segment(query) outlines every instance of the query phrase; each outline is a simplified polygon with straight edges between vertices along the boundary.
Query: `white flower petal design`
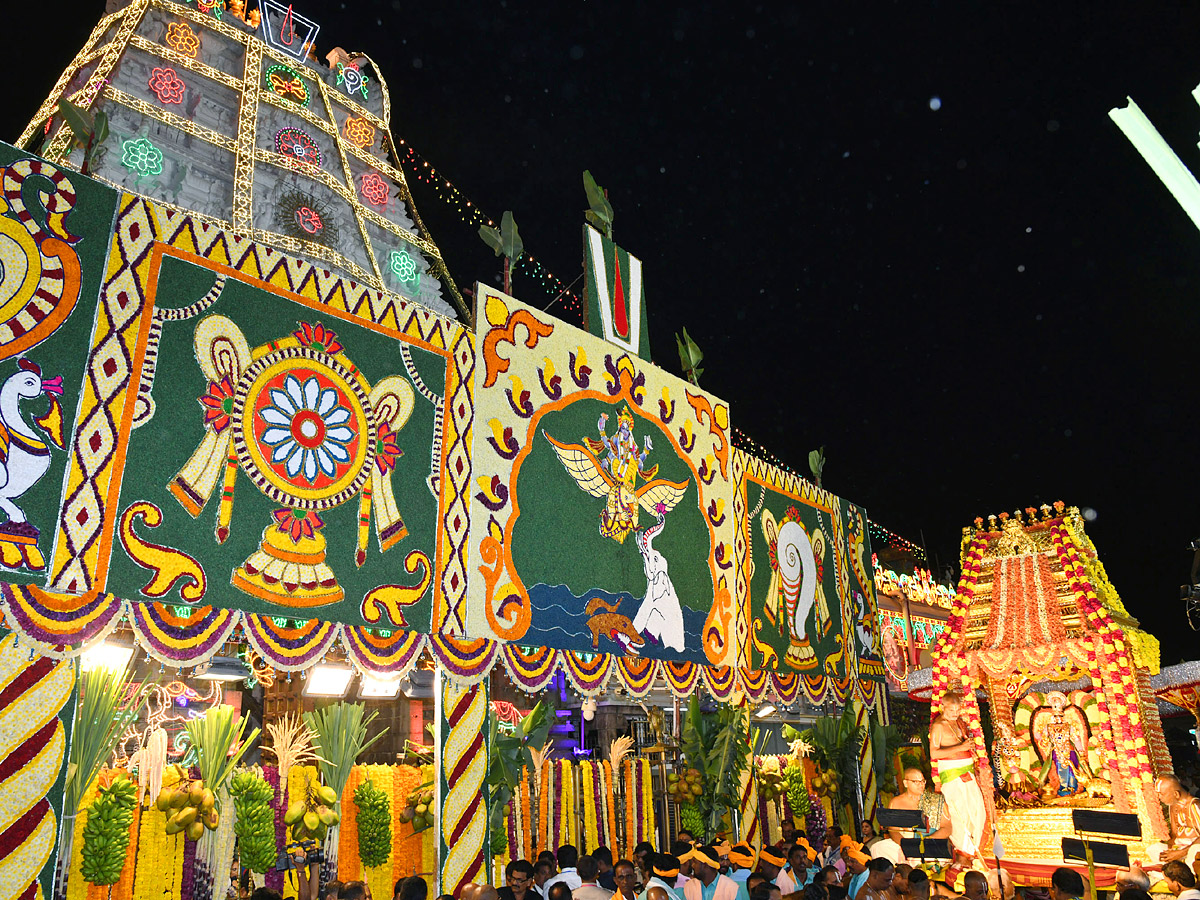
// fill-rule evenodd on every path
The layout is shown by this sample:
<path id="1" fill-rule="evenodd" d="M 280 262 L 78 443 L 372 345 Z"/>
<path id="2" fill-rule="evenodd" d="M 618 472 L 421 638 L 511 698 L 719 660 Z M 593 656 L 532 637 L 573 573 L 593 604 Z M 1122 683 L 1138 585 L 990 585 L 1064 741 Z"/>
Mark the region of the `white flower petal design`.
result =
<path id="1" fill-rule="evenodd" d="M 303 382 L 293 374 L 287 374 L 281 388 L 270 389 L 269 394 L 272 403 L 258 412 L 266 426 L 260 434 L 260 441 L 272 448 L 271 464 L 283 464 L 289 478 L 296 478 L 301 475 L 312 484 L 321 473 L 332 479 L 338 477 L 338 466 L 348 464 L 352 458 L 347 446 L 358 435 L 351 422 L 351 410 L 339 402 L 340 396 L 336 388 L 322 385 L 320 377 L 308 377 Z M 321 419 L 320 426 L 313 422 L 314 417 Z"/>

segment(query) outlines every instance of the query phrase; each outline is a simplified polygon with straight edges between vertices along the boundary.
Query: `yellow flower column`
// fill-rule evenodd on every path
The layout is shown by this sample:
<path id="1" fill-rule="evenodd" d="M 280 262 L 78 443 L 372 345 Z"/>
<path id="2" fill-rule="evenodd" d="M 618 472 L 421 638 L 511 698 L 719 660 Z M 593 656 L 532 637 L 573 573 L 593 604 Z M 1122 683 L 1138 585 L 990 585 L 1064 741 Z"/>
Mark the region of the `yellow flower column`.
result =
<path id="1" fill-rule="evenodd" d="M 489 751 L 486 734 L 489 689 L 486 682 L 466 687 L 456 684 L 439 670 L 436 693 L 437 711 L 438 790 L 437 797 L 439 815 L 435 826 L 439 833 L 438 894 L 458 895 L 462 886 L 471 882 L 485 882 L 488 878 L 488 813 L 484 784 L 487 772 Z"/>

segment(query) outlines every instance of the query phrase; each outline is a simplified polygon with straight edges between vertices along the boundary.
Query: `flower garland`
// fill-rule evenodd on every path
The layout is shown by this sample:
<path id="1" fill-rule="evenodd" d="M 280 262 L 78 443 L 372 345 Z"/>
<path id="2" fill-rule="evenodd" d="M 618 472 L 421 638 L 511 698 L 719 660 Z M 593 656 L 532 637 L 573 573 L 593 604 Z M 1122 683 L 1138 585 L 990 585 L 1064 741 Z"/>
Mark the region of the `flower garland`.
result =
<path id="1" fill-rule="evenodd" d="M 521 782 L 516 785 L 510 804 L 512 814 L 507 817 L 508 856 L 513 859 L 530 859 L 531 853 L 529 842 L 529 791 L 527 783 L 528 772 L 527 768 L 522 768 Z"/>
<path id="2" fill-rule="evenodd" d="M 409 795 L 425 782 L 419 769 L 413 766 L 401 765 L 394 772 L 391 785 L 392 789 L 393 837 L 392 870 L 393 885 L 402 878 L 422 872 L 422 845 L 424 833 L 416 834 L 411 823 L 401 822 L 399 816 L 407 805 Z M 433 828 L 425 830 L 435 834 L 439 829 Z"/>
<path id="3" fill-rule="evenodd" d="M 578 846 L 579 839 L 576 812 L 577 802 L 572 766 L 570 760 L 562 760 L 562 798 L 561 809 L 563 822 L 562 831 L 566 838 L 565 842 L 573 846 Z"/>
<path id="4" fill-rule="evenodd" d="M 158 810 L 154 803 L 155 798 L 147 796 L 148 804 L 141 812 L 136 854 L 136 869 L 134 882 L 139 896 L 163 900 L 179 900 L 182 874 L 184 836 L 182 832 L 172 835 L 165 835 L 167 814 Z M 162 780 L 163 789 L 173 788 L 179 781 L 173 768 L 164 769 Z"/>
<path id="5" fill-rule="evenodd" d="M 584 760 L 579 763 L 583 785 L 582 797 L 583 805 L 583 843 L 579 848 L 581 853 L 590 853 L 602 844 L 602 838 L 599 831 L 597 806 L 600 800 L 599 768 L 590 760 Z"/>
<path id="6" fill-rule="evenodd" d="M 74 836 L 70 866 L 70 874 L 66 894 L 66 900 L 88 900 L 89 885 L 81 875 L 83 839 L 83 830 L 87 819 L 86 810 L 96 798 L 98 794 L 99 779 L 97 778 L 88 787 L 81 797 L 80 808 L 74 819 Z"/>
<path id="7" fill-rule="evenodd" d="M 654 803 L 651 774 L 648 760 L 639 758 L 624 760 L 626 819 L 626 846 L 633 846 L 642 841 L 655 842 L 655 826 Z"/>
<path id="8" fill-rule="evenodd" d="M 341 799 L 337 878 L 343 883 L 362 880 L 362 865 L 358 850 L 357 837 L 357 821 L 358 807 L 353 798 L 354 790 L 362 783 L 364 776 L 364 766 L 356 765 L 351 768 Z"/>
<path id="9" fill-rule="evenodd" d="M 283 847 L 286 842 L 286 827 L 283 821 L 283 817 L 286 811 L 285 792 L 281 791 L 279 769 L 275 766 L 264 766 L 264 777 L 272 787 L 274 793 L 272 803 L 272 807 L 275 812 L 276 847 Z M 282 894 L 284 880 L 284 873 L 273 867 L 265 875 L 265 886 Z"/>
<path id="10" fill-rule="evenodd" d="M 370 897 L 386 898 L 392 891 L 395 883 L 392 879 L 393 863 L 395 852 L 394 835 L 387 860 L 381 865 L 363 869 L 363 879 L 370 888 Z M 387 765 L 371 765 L 365 767 L 364 777 L 369 777 L 378 789 L 386 794 L 394 796 L 394 768 Z M 343 824 L 343 831 L 350 830 Z M 357 836 L 357 827 L 352 830 Z M 357 858 L 358 850 L 356 845 L 355 852 Z"/>
<path id="11" fill-rule="evenodd" d="M 519 790 L 520 805 L 522 816 L 522 826 L 521 839 L 522 857 L 527 860 L 533 860 L 533 854 L 534 850 L 532 836 L 533 821 L 532 816 L 532 801 L 533 789 L 527 768 L 523 769 L 522 780 Z"/>
<path id="12" fill-rule="evenodd" d="M 610 762 L 606 760 L 602 764 L 601 770 L 602 784 L 601 797 L 602 797 L 606 830 L 605 845 L 614 851 L 618 858 L 622 855 L 618 851 L 618 838 L 616 824 L 615 797 L 613 786 L 613 770 Z"/>
<path id="13" fill-rule="evenodd" d="M 553 761 L 546 760 L 541 767 L 541 772 L 539 796 L 539 843 L 542 848 L 558 847 L 554 842 L 555 836 L 552 815 L 551 788 L 552 780 L 551 773 L 554 768 Z"/>
<path id="14" fill-rule="evenodd" d="M 197 841 L 184 840 L 180 893 L 181 900 L 194 900 L 195 894 L 195 883 L 196 855 Z"/>
<path id="15" fill-rule="evenodd" d="M 223 888 L 228 881 L 235 855 L 235 839 L 234 826 L 236 819 L 234 804 L 226 783 L 221 789 L 219 801 L 221 811 L 217 829 L 209 834 L 213 842 L 212 859 L 214 863 L 212 875 L 214 900 L 223 900 L 226 892 Z"/>

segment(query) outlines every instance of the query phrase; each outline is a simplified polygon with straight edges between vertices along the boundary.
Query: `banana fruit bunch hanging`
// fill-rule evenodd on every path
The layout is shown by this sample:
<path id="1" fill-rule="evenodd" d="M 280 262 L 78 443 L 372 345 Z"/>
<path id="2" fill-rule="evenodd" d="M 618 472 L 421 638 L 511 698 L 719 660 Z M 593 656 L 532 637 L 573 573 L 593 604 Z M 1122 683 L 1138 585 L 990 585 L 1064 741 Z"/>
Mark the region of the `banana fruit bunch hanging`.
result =
<path id="1" fill-rule="evenodd" d="M 434 793 L 431 788 L 419 787 L 408 796 L 406 808 L 400 812 L 399 818 L 401 822 L 411 822 L 415 833 L 419 833 L 433 826 L 435 822 L 434 799 Z"/>
<path id="2" fill-rule="evenodd" d="M 783 779 L 786 785 L 787 798 L 794 816 L 805 816 L 809 812 L 810 806 L 809 790 L 806 784 L 803 770 L 799 764 L 788 764 L 783 771 Z"/>
<path id="3" fill-rule="evenodd" d="M 137 785 L 121 773 L 109 786 L 100 790 L 96 799 L 87 810 L 87 819 L 83 831 L 83 838 L 81 874 L 87 882 L 97 885 L 112 885 L 118 881 L 125 863 L 130 839 L 129 831 L 133 821 L 133 811 L 137 801 Z"/>
<path id="4" fill-rule="evenodd" d="M 338 824 L 341 818 L 332 808 L 338 799 L 336 792 L 326 785 L 310 785 L 307 790 L 305 799 L 296 801 L 285 812 L 284 823 L 290 827 L 293 841 L 302 841 L 309 838 L 320 844 L 324 841 L 328 828 Z"/>
<path id="5" fill-rule="evenodd" d="M 157 810 L 168 814 L 165 832 L 169 836 L 182 832 L 188 840 L 197 841 L 206 829 L 214 830 L 218 827 L 219 821 L 215 795 L 200 779 L 189 780 L 181 767 L 173 766 L 180 780 L 174 788 L 164 788 L 157 797 L 155 803 Z"/>
<path id="6" fill-rule="evenodd" d="M 277 863 L 277 853 L 274 814 L 271 805 L 274 791 L 270 784 L 254 771 L 242 770 L 233 775 L 230 784 L 230 793 L 233 799 L 236 816 L 234 828 L 241 864 L 255 873 L 265 873 Z"/>
<path id="7" fill-rule="evenodd" d="M 690 802 L 679 805 L 679 816 L 681 829 L 695 836 L 699 836 L 705 834 L 704 820 L 696 804 Z"/>
<path id="8" fill-rule="evenodd" d="M 357 831 L 359 856 L 364 867 L 371 868 L 384 864 L 387 860 L 392 845 L 391 812 L 389 797 L 368 779 L 362 782 L 356 789 L 353 796 L 358 809 L 357 822 Z"/>

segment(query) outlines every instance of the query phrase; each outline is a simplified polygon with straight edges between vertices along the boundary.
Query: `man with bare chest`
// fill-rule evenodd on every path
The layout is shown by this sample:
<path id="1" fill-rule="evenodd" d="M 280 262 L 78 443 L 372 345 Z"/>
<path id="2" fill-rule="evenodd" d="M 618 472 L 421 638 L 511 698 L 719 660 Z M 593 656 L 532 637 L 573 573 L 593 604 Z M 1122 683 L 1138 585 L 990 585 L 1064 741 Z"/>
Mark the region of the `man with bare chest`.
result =
<path id="1" fill-rule="evenodd" d="M 964 697 L 960 691 L 950 690 L 942 696 L 942 712 L 932 723 L 930 735 L 930 753 L 934 767 L 934 772 L 947 806 L 951 825 L 950 839 L 956 851 L 970 857 L 976 856 L 983 841 L 987 817 L 985 804 L 975 771 L 975 757 L 965 726 L 960 719 Z"/>
<path id="2" fill-rule="evenodd" d="M 872 856 L 886 858 L 897 864 L 903 862 L 905 858 L 900 847 L 900 839 L 920 836 L 939 839 L 950 836 L 951 825 L 943 795 L 926 789 L 927 783 L 922 770 L 910 767 L 903 772 L 904 791 L 893 798 L 888 805 L 888 809 L 917 810 L 923 813 L 924 827 L 912 829 L 888 828 L 886 836 L 872 847 Z"/>

